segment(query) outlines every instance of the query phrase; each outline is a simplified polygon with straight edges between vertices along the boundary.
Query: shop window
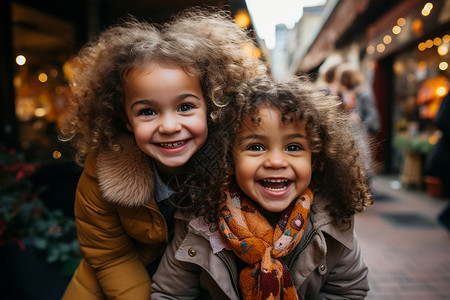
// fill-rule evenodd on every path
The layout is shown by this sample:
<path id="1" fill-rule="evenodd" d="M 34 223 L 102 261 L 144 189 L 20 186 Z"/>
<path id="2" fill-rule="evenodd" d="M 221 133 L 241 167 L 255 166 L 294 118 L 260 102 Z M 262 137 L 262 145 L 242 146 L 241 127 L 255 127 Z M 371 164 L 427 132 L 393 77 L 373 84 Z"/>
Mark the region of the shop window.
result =
<path id="1" fill-rule="evenodd" d="M 450 70 L 448 66 L 450 59 L 450 54 L 447 50 L 450 46 L 450 36 L 448 31 L 419 42 L 417 46 L 396 56 L 393 63 L 394 83 L 393 126 L 394 147 L 393 151 L 394 163 L 394 169 L 398 169 L 407 164 L 403 162 L 405 154 L 417 156 L 417 166 L 421 164 L 441 135 L 435 124 L 434 120 L 443 99 L 449 91 Z M 421 168 L 416 171 L 418 179 L 414 181 L 417 185 L 421 185 L 420 178 L 423 170 Z"/>
<path id="2" fill-rule="evenodd" d="M 436 45 L 432 43 L 433 39 L 429 39 L 431 45 L 422 48 L 420 44 L 417 48 L 403 53 L 397 56 L 393 65 L 395 81 L 394 128 L 398 131 L 406 131 L 411 135 L 424 135 L 432 133 L 434 129 L 433 121 L 443 98 L 448 92 L 449 86 L 450 71 L 448 64 L 450 57 L 450 53 L 441 49 L 450 47 L 450 40 L 445 33 L 434 38 L 437 42 Z"/>
<path id="3" fill-rule="evenodd" d="M 20 147 L 30 161 L 51 161 L 56 159 L 69 160 L 68 147 L 59 142 L 57 136 L 62 116 L 67 105 L 67 100 L 70 95 L 69 85 L 72 75 L 71 60 L 75 47 L 75 30 L 73 24 L 24 5 L 12 2 L 12 21 L 14 56 L 16 63 L 14 78 L 15 97 L 15 111 L 18 122 L 18 130 Z"/>

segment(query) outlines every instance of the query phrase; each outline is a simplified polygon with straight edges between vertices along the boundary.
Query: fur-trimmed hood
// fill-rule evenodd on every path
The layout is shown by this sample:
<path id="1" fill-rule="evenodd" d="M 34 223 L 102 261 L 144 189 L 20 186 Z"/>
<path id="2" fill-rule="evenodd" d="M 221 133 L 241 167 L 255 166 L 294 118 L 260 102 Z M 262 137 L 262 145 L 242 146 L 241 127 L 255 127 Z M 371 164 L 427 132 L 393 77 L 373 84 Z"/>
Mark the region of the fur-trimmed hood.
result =
<path id="1" fill-rule="evenodd" d="M 153 195 L 154 183 L 154 173 L 152 166 L 151 158 L 140 150 L 133 137 L 125 137 L 120 139 L 121 151 L 115 151 L 111 150 L 99 152 L 97 156 L 97 173 L 100 191 L 105 200 L 113 203 L 131 207 L 141 206 L 150 200 Z"/>

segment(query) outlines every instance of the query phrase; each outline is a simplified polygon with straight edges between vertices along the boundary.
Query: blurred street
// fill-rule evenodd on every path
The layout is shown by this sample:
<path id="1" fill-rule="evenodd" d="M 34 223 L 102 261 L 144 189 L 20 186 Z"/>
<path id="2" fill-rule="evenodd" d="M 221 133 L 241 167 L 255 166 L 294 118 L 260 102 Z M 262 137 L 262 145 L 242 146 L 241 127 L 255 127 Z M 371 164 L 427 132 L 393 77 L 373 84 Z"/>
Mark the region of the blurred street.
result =
<path id="1" fill-rule="evenodd" d="M 437 216 L 449 200 L 431 197 L 424 191 L 401 188 L 396 177 L 390 177 L 378 176 L 374 181 L 373 185 L 375 196 L 374 205 L 356 218 L 356 231 L 366 262 L 369 267 L 369 278 L 371 289 L 367 300 L 434 299 L 450 299 L 450 234 L 437 220 Z"/>

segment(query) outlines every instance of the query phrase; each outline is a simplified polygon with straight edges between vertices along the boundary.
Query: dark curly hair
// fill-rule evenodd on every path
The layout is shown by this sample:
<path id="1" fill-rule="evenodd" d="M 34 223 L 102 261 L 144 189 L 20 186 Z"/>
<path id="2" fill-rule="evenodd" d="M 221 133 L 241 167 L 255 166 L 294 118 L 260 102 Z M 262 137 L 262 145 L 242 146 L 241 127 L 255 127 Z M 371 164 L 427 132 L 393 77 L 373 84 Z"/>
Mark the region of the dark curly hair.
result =
<path id="1" fill-rule="evenodd" d="M 88 153 L 95 151 L 110 150 L 121 151 L 120 136 L 132 134 L 127 130 L 123 87 L 129 73 L 133 69 L 146 63 L 155 62 L 183 68 L 186 72 L 199 78 L 207 105 L 208 115 L 208 123 L 212 121 L 219 110 L 234 96 L 236 88 L 241 82 L 266 73 L 266 68 L 261 60 L 244 51 L 245 46 L 254 45 L 248 32 L 233 22 L 229 12 L 217 9 L 193 7 L 185 10 L 174 16 L 172 20 L 162 25 L 153 24 L 138 20 L 131 16 L 101 33 L 84 46 L 74 60 L 75 77 L 72 86 L 73 95 L 70 107 L 60 133 L 60 140 L 72 142 L 77 151 L 75 159 L 81 166 Z"/>
<path id="2" fill-rule="evenodd" d="M 210 188 L 206 196 L 202 198 L 203 202 L 197 204 L 197 209 L 208 223 L 213 224 L 217 221 L 217 214 L 220 206 L 226 199 L 226 192 L 233 179 L 229 171 L 233 166 L 232 152 L 235 136 L 245 115 L 257 122 L 258 110 L 262 107 L 268 107 L 276 109 L 281 112 L 285 122 L 289 122 L 293 115 L 306 124 L 306 131 L 312 154 L 312 178 L 310 187 L 318 199 L 329 199 L 327 209 L 335 222 L 348 222 L 350 217 L 357 212 L 361 212 L 373 202 L 372 195 L 368 186 L 362 160 L 371 159 L 364 156 L 361 147 L 363 142 L 358 140 L 359 136 L 355 135 L 338 99 L 330 95 L 326 95 L 313 83 L 308 79 L 303 77 L 290 79 L 280 82 L 274 80 L 267 77 L 255 78 L 242 84 L 238 92 L 235 102 L 224 109 L 218 119 L 218 125 L 221 129 L 217 131 L 216 147 L 219 151 L 220 158 L 218 164 L 216 186 Z"/>

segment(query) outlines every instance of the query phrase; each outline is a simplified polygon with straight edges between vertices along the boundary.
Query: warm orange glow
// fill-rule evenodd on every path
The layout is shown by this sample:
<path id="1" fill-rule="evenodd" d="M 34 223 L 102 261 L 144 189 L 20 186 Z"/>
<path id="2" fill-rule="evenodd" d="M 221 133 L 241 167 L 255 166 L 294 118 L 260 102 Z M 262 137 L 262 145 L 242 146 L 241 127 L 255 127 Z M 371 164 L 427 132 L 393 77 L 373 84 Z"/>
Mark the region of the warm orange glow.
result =
<path id="1" fill-rule="evenodd" d="M 392 28 L 392 32 L 397 35 L 398 34 L 401 32 L 401 27 L 397 25 Z"/>
<path id="2" fill-rule="evenodd" d="M 432 40 L 430 39 L 426 41 L 425 44 L 427 48 L 429 48 L 433 47 L 434 44 Z"/>
<path id="3" fill-rule="evenodd" d="M 439 137 L 435 135 L 431 135 L 428 139 L 428 142 L 433 145 L 437 144 L 437 143 L 439 139 Z"/>
<path id="4" fill-rule="evenodd" d="M 427 3 L 426 3 L 422 10 L 422 15 L 424 16 L 428 16 L 430 13 L 433 7 L 433 4 L 429 2 Z"/>
<path id="5" fill-rule="evenodd" d="M 47 81 L 48 80 L 48 76 L 44 73 L 40 73 L 38 76 L 38 80 L 43 83 Z"/>
<path id="6" fill-rule="evenodd" d="M 423 29 L 423 23 L 421 19 L 415 19 L 412 23 L 411 29 L 412 27 L 412 32 L 416 35 L 420 35 L 422 33 Z"/>
<path id="7" fill-rule="evenodd" d="M 54 159 L 58 159 L 61 158 L 62 155 L 60 151 L 56 150 L 52 153 L 54 154 L 52 155 Z"/>
<path id="8" fill-rule="evenodd" d="M 404 73 L 405 69 L 405 66 L 400 62 L 398 61 L 394 63 L 393 68 L 393 69 L 396 74 L 400 74 Z"/>
<path id="9" fill-rule="evenodd" d="M 423 16 L 428 16 L 430 13 L 433 7 L 433 4 L 429 2 L 425 4 L 423 8 L 421 13 L 422 13 Z"/>
<path id="10" fill-rule="evenodd" d="M 440 45 L 437 49 L 439 55 L 442 56 L 446 55 L 448 53 L 448 49 L 449 50 L 447 45 Z"/>
<path id="11" fill-rule="evenodd" d="M 249 26 L 251 22 L 250 17 L 246 9 L 241 9 L 236 13 L 235 17 L 234 22 L 242 28 L 245 28 Z"/>
<path id="12" fill-rule="evenodd" d="M 255 47 L 254 52 L 253 50 L 252 55 L 258 58 L 261 56 L 261 50 L 259 48 Z"/>
<path id="13" fill-rule="evenodd" d="M 403 18 L 399 18 L 397 21 L 397 25 L 402 26 L 404 26 L 406 22 L 407 21 Z"/>
<path id="14" fill-rule="evenodd" d="M 385 51 L 385 45 L 380 43 L 381 44 L 378 44 L 376 48 L 379 53 L 381 53 Z"/>
<path id="15" fill-rule="evenodd" d="M 371 45 L 367 47 L 366 50 L 367 54 L 371 55 L 372 54 L 375 52 L 375 47 Z"/>
<path id="16" fill-rule="evenodd" d="M 243 50 L 250 55 L 254 56 L 258 58 L 261 56 L 261 52 L 259 48 L 256 47 L 252 44 L 247 42 L 247 43 L 244 44 L 244 48 Z"/>
<path id="17" fill-rule="evenodd" d="M 369 61 L 367 64 L 367 68 L 370 69 L 374 69 L 376 67 L 376 63 L 373 61 Z"/>
<path id="18" fill-rule="evenodd" d="M 420 117 L 423 118 L 431 119 L 435 117 L 438 110 L 443 97 L 448 93 L 448 79 L 444 75 L 440 75 L 427 79 L 421 86 L 416 97 L 416 102 L 420 107 Z"/>
<path id="19" fill-rule="evenodd" d="M 444 43 L 446 43 L 450 42 L 450 35 L 446 34 L 448 35 L 444 35 L 442 39 Z"/>
<path id="20" fill-rule="evenodd" d="M 447 70 L 448 68 L 448 63 L 446 62 L 441 62 L 439 65 L 439 69 L 443 71 Z"/>
<path id="21" fill-rule="evenodd" d="M 435 94 L 440 97 L 444 96 L 447 92 L 447 88 L 444 86 L 439 86 L 437 89 L 436 87 Z"/>
<path id="22" fill-rule="evenodd" d="M 433 4 L 429 2 L 425 4 L 424 9 L 429 10 L 427 11 L 431 11 L 432 7 L 433 9 Z"/>
<path id="23" fill-rule="evenodd" d="M 47 114 L 47 110 L 45 108 L 39 107 L 40 108 L 36 108 L 34 111 L 34 115 L 37 117 L 43 117 Z"/>
<path id="24" fill-rule="evenodd" d="M 426 48 L 426 46 L 424 42 L 420 42 L 422 43 L 419 43 L 418 47 L 419 51 L 424 51 Z"/>
<path id="25" fill-rule="evenodd" d="M 442 43 L 442 39 L 440 37 L 436 37 L 433 41 L 434 45 L 437 46 L 441 45 Z"/>
<path id="26" fill-rule="evenodd" d="M 428 64 L 427 62 L 422 60 L 423 61 L 419 61 L 417 65 L 417 69 L 418 69 L 422 70 L 427 68 Z"/>
<path id="27" fill-rule="evenodd" d="M 392 40 L 392 37 L 389 35 L 385 35 L 383 39 L 383 42 L 386 44 L 390 44 Z"/>

